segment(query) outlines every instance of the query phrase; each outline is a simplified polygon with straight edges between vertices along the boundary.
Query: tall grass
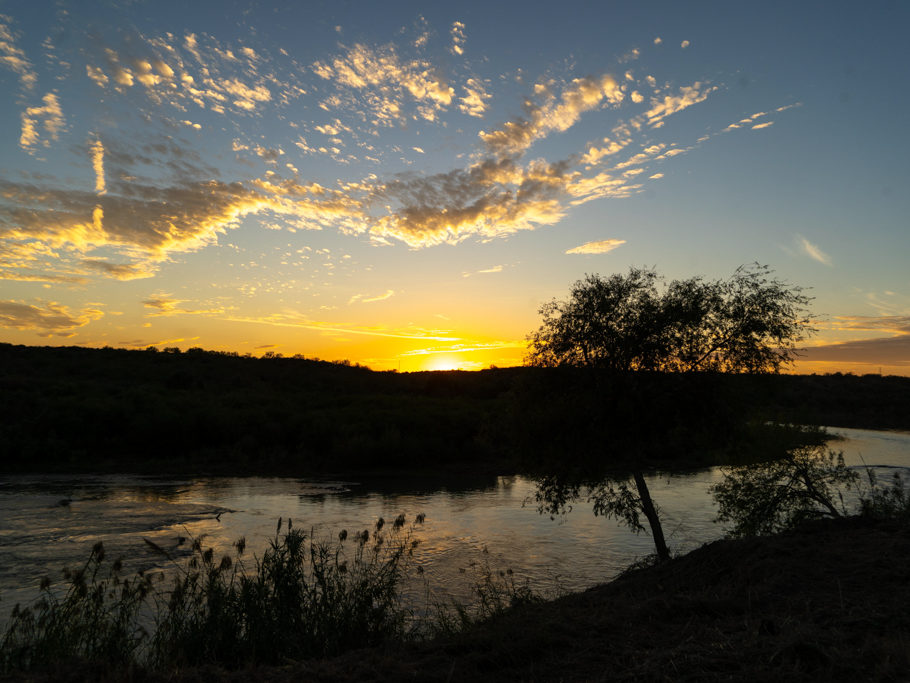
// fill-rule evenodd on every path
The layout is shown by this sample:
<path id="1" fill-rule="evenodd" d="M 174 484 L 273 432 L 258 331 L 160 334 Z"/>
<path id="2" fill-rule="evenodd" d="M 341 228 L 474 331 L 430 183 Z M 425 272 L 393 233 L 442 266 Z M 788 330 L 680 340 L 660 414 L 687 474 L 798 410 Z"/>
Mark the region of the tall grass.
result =
<path id="1" fill-rule="evenodd" d="M 343 530 L 334 543 L 319 539 L 280 521 L 266 551 L 247 568 L 244 564 L 245 539 L 236 542 L 233 555 L 219 558 L 196 539 L 189 562 L 179 566 L 172 582 L 155 584 L 148 573 L 122 580 L 120 561 L 113 563 L 107 575 L 101 572 L 104 556 L 102 543 L 96 544 L 84 568 L 65 574 L 67 588 L 62 597 L 47 580 L 42 582 L 40 598 L 29 608 L 15 608 L 0 644 L 0 673 L 34 670 L 72 659 L 101 663 L 113 667 L 140 666 L 163 670 L 208 663 L 231 667 L 331 655 L 347 650 L 405 638 L 410 628 L 409 611 L 401 604 L 399 588 L 417 543 L 402 514 L 387 526 L 381 518 L 372 529 L 349 535 Z M 170 558 L 166 550 L 147 540 L 149 547 Z M 420 514 L 413 524 L 424 521 Z"/>
<path id="2" fill-rule="evenodd" d="M 21 608 L 17 605 L 13 610 L 9 624 L 0 642 L 0 672 L 25 671 L 72 659 L 81 659 L 108 663 L 115 667 L 131 663 L 148 634 L 140 622 L 139 615 L 152 588 L 151 575 L 141 574 L 132 579 L 120 578 L 121 564 L 119 560 L 114 562 L 106 575 L 99 574 L 106 554 L 100 541 L 94 546 L 85 565 L 77 570 L 63 572 L 69 588 L 62 595 L 53 589 L 48 579 L 42 579 L 39 597 L 32 606 Z"/>
<path id="3" fill-rule="evenodd" d="M 431 637 L 457 635 L 465 632 L 478 623 L 494 618 L 517 606 L 542 602 L 545 598 L 531 588 L 527 580 L 523 582 L 518 579 L 511 568 L 495 570 L 491 567 L 488 558 L 488 550 L 483 548 L 483 561 L 469 565 L 473 573 L 470 588 L 471 601 L 466 603 L 453 598 L 446 600 L 428 600 L 429 616 L 422 625 L 425 633 Z M 559 593 L 557 589 L 552 597 Z"/>

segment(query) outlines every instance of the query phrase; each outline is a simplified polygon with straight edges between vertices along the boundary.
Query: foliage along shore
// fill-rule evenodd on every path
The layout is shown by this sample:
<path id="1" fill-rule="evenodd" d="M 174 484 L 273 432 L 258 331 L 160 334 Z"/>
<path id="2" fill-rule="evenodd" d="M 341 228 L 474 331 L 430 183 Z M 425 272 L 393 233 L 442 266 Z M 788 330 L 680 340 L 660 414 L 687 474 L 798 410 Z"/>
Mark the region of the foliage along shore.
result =
<path id="1" fill-rule="evenodd" d="M 301 358 L 251 357 L 208 351 L 93 349 L 74 347 L 34 347 L 0 344 L 0 472 L 131 472 L 203 474 L 286 474 L 293 475 L 421 472 L 426 471 L 500 473 L 516 469 L 516 434 L 523 429 L 521 396 L 526 387 L 561 370 L 526 367 L 464 371 L 404 373 L 377 372 L 351 364 Z M 883 429 L 910 429 L 910 377 L 836 375 L 733 375 L 713 378 L 732 396 L 747 397 L 750 407 L 761 419 L 792 423 Z"/>
<path id="2" fill-rule="evenodd" d="M 905 521 L 856 517 L 808 523 L 780 535 L 713 542 L 667 563 L 629 571 L 612 582 L 549 602 L 527 602 L 455 634 L 415 643 L 390 643 L 340 655 L 230 671 L 215 664 L 162 670 L 116 669 L 101 663 L 67 662 L 27 676 L 32 681 L 132 680 L 137 683 L 258 680 L 269 681 L 441 681 L 748 680 L 761 681 L 820 680 L 903 680 L 910 665 L 910 617 L 905 608 L 910 600 L 910 530 Z M 18 675 L 3 680 L 23 680 Z"/>

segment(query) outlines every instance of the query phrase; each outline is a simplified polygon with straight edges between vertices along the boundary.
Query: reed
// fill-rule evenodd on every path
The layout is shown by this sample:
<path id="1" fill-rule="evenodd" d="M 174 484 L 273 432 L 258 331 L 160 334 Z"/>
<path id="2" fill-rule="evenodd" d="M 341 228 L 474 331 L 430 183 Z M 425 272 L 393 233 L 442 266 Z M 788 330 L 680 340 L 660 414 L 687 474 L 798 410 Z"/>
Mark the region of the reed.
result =
<path id="1" fill-rule="evenodd" d="M 200 539 L 193 541 L 191 558 L 179 565 L 171 582 L 154 582 L 150 573 L 123 580 L 118 559 L 105 574 L 101 571 L 105 555 L 102 543 L 97 543 L 84 567 L 65 573 L 65 592 L 51 586 L 49 579 L 42 582 L 40 597 L 29 608 L 16 606 L 0 643 L 0 671 L 4 674 L 50 668 L 68 660 L 97 663 L 120 670 L 129 667 L 166 670 L 202 664 L 236 667 L 334 655 L 349 649 L 406 639 L 413 628 L 410 610 L 401 604 L 400 587 L 417 544 L 403 515 L 387 526 L 381 518 L 373 528 L 349 535 L 345 530 L 333 541 L 320 540 L 280 519 L 266 552 L 245 566 L 245 539 L 234 544 L 233 555 L 217 558 L 211 548 L 205 549 Z M 148 540 L 149 547 L 170 558 L 168 552 Z"/>

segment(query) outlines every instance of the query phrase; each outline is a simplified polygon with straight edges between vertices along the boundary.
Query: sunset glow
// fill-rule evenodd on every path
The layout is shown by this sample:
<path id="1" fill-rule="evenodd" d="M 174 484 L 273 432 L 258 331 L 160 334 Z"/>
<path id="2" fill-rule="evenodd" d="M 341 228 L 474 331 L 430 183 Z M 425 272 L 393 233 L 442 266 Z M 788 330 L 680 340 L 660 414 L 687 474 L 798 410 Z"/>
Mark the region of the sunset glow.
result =
<path id="1" fill-rule="evenodd" d="M 526 336 L 539 324 L 538 309 L 587 273 L 626 272 L 630 266 L 651 265 L 668 278 L 727 277 L 742 263 L 767 263 L 785 280 L 810 289 L 819 329 L 797 371 L 910 373 L 910 198 L 906 160 L 907 4 L 882 4 L 874 9 L 819 3 L 736 5 L 542 3 L 364 4 L 157 2 L 40 2 L 0 4 L 0 121 L 7 131 L 0 148 L 0 341 L 19 344 L 191 348 L 346 359 L 380 370 L 471 370 L 522 363 Z"/>

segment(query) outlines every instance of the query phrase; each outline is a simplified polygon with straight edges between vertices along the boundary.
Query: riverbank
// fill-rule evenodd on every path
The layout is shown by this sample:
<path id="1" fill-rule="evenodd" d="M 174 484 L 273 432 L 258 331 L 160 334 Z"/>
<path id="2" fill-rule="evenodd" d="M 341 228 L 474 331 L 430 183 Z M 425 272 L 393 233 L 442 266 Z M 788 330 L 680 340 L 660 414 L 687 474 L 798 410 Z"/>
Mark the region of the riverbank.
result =
<path id="1" fill-rule="evenodd" d="M 902 680 L 910 666 L 910 529 L 897 523 L 853 518 L 811 524 L 778 536 L 713 542 L 664 565 L 630 571 L 608 584 L 550 602 L 523 605 L 457 636 L 400 646 L 388 646 L 355 651 L 333 659 L 290 662 L 282 666 L 229 671 L 208 667 L 154 674 L 66 666 L 28 679 L 36 681 L 129 680 L 146 682 L 247 681 L 439 681 L 742 680 L 765 681 L 814 680 Z"/>

